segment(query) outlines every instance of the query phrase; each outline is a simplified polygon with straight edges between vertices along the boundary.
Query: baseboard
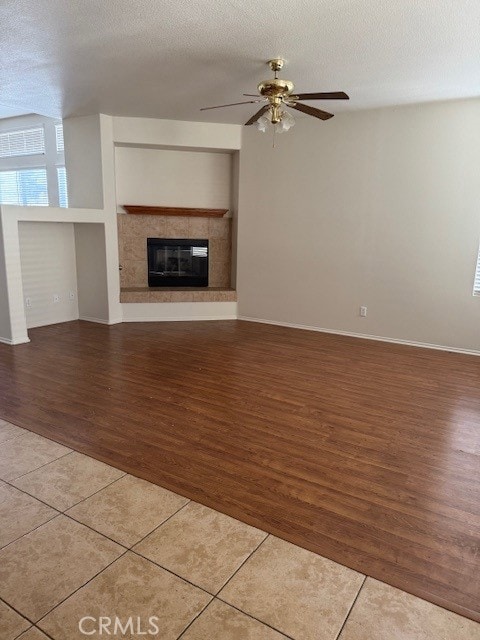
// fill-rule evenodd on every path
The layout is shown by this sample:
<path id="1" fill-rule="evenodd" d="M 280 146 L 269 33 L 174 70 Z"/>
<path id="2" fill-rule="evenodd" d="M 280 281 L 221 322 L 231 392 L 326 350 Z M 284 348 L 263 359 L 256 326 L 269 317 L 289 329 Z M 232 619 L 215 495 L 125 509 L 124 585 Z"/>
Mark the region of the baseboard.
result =
<path id="1" fill-rule="evenodd" d="M 49 326 L 61 324 L 78 320 L 78 312 L 73 315 L 68 317 L 57 318 L 53 320 L 49 320 L 47 321 L 43 320 L 36 322 L 32 324 L 28 323 L 27 326 L 27 330 L 39 328 Z"/>
<path id="2" fill-rule="evenodd" d="M 126 319 L 124 317 L 123 322 L 127 323 L 138 322 L 155 322 L 188 321 L 211 321 L 234 320 L 238 319 L 236 315 L 227 315 L 225 316 L 178 316 L 155 318 L 144 316 L 140 316 L 130 317 Z"/>
<path id="3" fill-rule="evenodd" d="M 215 316 L 217 315 L 207 316 L 171 316 L 156 318 L 149 316 L 144 316 L 140 315 L 137 316 L 109 321 L 102 319 L 84 316 L 80 316 L 79 320 L 107 325 L 119 324 L 124 322 L 128 323 L 137 322 L 158 322 L 181 321 L 200 321 L 204 320 L 208 321 L 217 320 L 233 320 L 237 319 L 237 315 Z"/>
<path id="4" fill-rule="evenodd" d="M 422 342 L 412 341 L 381 336 L 329 329 L 306 325 L 262 319 L 244 316 L 238 316 L 238 320 L 279 326 L 331 334 L 384 342 L 416 347 L 432 349 L 469 355 L 480 356 L 480 350 L 473 350 L 453 347 Z"/>
<path id="5" fill-rule="evenodd" d="M 86 316 L 79 316 L 79 320 L 96 323 L 108 325 L 111 324 L 108 320 L 102 319 Z"/>
<path id="6" fill-rule="evenodd" d="M 14 345 L 25 344 L 30 342 L 30 340 L 27 336 L 27 338 L 15 339 L 11 339 L 0 337 L 0 343 L 1 343 L 14 346 Z"/>

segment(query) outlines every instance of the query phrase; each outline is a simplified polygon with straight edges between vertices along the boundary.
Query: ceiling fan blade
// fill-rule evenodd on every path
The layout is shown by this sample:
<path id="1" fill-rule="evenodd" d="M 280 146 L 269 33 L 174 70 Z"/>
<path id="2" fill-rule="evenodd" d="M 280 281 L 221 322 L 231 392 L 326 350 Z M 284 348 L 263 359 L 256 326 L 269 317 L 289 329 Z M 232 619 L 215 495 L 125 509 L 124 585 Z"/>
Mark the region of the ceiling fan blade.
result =
<path id="1" fill-rule="evenodd" d="M 301 103 L 292 104 L 288 105 L 292 108 L 300 111 L 309 115 L 313 116 L 322 120 L 327 120 L 333 117 L 333 114 L 317 109 L 308 105 L 305 105 Z"/>
<path id="2" fill-rule="evenodd" d="M 309 93 L 295 94 L 296 99 L 303 100 L 350 100 L 349 96 L 345 92 L 341 91 L 339 92 L 329 92 Z"/>
<path id="3" fill-rule="evenodd" d="M 260 97 L 259 94 L 244 94 L 246 93 L 242 94 L 243 95 L 249 97 Z"/>
<path id="4" fill-rule="evenodd" d="M 254 124 L 264 113 L 270 109 L 270 104 L 266 104 L 245 123 L 246 126 Z"/>
<path id="5" fill-rule="evenodd" d="M 212 109 L 221 108 L 239 105 L 257 103 L 262 101 L 262 99 L 257 99 L 259 100 L 254 100 L 235 103 L 228 104 L 209 107 L 202 108 L 199 110 L 208 110 Z"/>

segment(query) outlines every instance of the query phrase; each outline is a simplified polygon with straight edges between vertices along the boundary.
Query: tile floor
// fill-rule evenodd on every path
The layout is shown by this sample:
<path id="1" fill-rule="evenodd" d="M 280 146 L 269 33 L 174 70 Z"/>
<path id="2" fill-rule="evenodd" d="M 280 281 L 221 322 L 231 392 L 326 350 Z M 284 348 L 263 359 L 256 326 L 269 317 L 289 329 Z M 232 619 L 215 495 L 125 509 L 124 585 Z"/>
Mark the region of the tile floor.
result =
<path id="1" fill-rule="evenodd" d="M 400 591 L 150 483 L 143 481 L 0 419 L 0 640 L 70 640 L 99 637 L 203 640 L 480 640 L 479 624 Z"/>

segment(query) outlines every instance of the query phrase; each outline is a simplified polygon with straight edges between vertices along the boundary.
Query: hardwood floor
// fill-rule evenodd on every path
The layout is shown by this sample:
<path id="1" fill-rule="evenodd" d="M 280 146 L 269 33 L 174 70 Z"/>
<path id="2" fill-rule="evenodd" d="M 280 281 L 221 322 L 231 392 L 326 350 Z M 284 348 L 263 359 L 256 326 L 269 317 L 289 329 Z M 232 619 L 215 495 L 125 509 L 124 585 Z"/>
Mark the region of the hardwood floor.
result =
<path id="1" fill-rule="evenodd" d="M 31 344 L 12 347 L 0 344 L 0 416 L 131 473 L 164 486 L 376 578 L 476 620 L 480 618 L 480 358 L 239 321 L 125 324 L 112 327 L 76 322 L 30 330 Z"/>

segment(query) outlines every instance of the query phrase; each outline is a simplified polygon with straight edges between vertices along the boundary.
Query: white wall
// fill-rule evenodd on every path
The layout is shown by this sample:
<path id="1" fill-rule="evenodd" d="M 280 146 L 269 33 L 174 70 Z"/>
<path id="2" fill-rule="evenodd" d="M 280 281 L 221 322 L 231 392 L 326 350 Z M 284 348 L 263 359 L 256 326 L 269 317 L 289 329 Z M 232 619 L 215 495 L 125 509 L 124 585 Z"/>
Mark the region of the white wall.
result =
<path id="1" fill-rule="evenodd" d="M 231 197 L 232 223 L 232 251 L 231 274 L 231 279 L 232 287 L 236 288 L 237 277 L 238 229 L 239 194 L 239 181 L 240 159 L 240 152 L 235 152 L 232 157 L 231 172 Z"/>
<path id="2" fill-rule="evenodd" d="M 74 225 L 75 229 L 76 264 L 78 288 L 78 298 L 79 318 L 109 324 L 109 311 L 106 254 L 105 250 L 106 236 L 106 229 L 105 225 L 82 223 Z"/>
<path id="3" fill-rule="evenodd" d="M 29 297 L 32 307 L 25 307 L 27 328 L 41 326 L 78 319 L 77 284 L 74 231 L 73 224 L 59 223 L 19 222 L 20 251 L 24 300 Z M 53 295 L 58 295 L 60 301 L 54 302 Z M 75 296 L 70 299 L 70 292 Z"/>
<path id="4" fill-rule="evenodd" d="M 231 209 L 231 173 L 232 155 L 225 153 L 202 152 L 128 147 L 120 146 L 115 148 L 115 170 L 117 201 L 119 205 L 129 204 Z"/>
<path id="5" fill-rule="evenodd" d="M 101 122 L 102 115 L 68 118 L 63 121 L 65 156 L 65 162 L 68 178 L 68 197 L 69 207 L 93 208 L 100 209 L 104 207 L 104 191 L 101 150 Z"/>
<path id="6" fill-rule="evenodd" d="M 19 229 L 17 211 L 24 209 L 47 210 L 47 207 L 21 207 L 0 205 L 0 225 L 1 229 L 0 238 L 2 245 L 0 252 L 0 303 L 2 307 L 0 327 L 0 341 L 11 345 L 29 342 L 26 323 L 23 294 L 22 273 L 20 255 Z"/>
<path id="7" fill-rule="evenodd" d="M 10 315 L 9 292 L 9 285 L 7 275 L 6 260 L 4 244 L 4 236 L 2 216 L 0 216 L 0 342 L 12 343 L 12 331 Z"/>
<path id="8" fill-rule="evenodd" d="M 480 232 L 480 100 L 470 100 L 340 114 L 327 123 L 300 116 L 294 129 L 278 138 L 273 150 L 271 137 L 249 128 L 244 129 L 240 174 L 238 289 L 240 316 L 362 334 L 476 350 L 480 350 L 480 298 L 471 296 Z M 368 318 L 359 318 L 359 305 L 368 305 Z"/>
<path id="9" fill-rule="evenodd" d="M 113 138 L 117 144 L 148 145 L 161 146 L 165 148 L 193 150 L 209 150 L 226 151 L 239 150 L 241 146 L 242 126 L 238 125 L 198 122 L 191 122 L 160 119 L 125 117 L 113 117 Z"/>
<path id="10" fill-rule="evenodd" d="M 90 116 L 69 118 L 64 121 L 65 154 L 68 173 L 69 206 L 93 208 L 98 207 L 102 209 L 104 228 L 93 227 L 77 233 L 77 264 L 82 267 L 82 273 L 96 272 L 95 280 L 90 285 L 87 278 L 79 274 L 80 317 L 91 317 L 110 324 L 121 322 L 117 225 L 115 191 L 115 178 L 113 128 L 113 117 L 102 114 Z M 99 255 L 92 268 L 90 264 L 83 265 L 82 255 L 87 257 L 92 253 L 87 243 L 90 236 Z M 83 216 L 77 221 L 89 224 L 89 216 Z M 96 299 L 101 289 L 106 299 L 101 301 Z M 92 210 L 91 222 L 94 223 Z"/>

